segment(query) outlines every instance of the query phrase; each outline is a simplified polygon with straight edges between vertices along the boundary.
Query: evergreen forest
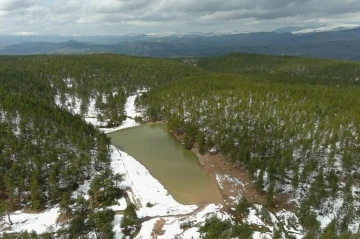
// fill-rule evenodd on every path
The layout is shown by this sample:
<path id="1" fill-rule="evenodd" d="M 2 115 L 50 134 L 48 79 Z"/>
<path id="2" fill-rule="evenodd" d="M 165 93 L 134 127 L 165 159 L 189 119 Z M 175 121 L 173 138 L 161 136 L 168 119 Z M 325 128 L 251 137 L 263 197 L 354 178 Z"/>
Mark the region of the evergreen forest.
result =
<path id="1" fill-rule="evenodd" d="M 56 238 L 87 238 L 90 234 L 100 238 L 113 238 L 111 225 L 115 212 L 104 208 L 123 195 L 123 191 L 116 186 L 121 176 L 113 173 L 110 166 L 110 139 L 96 127 L 83 121 L 91 101 L 95 101 L 95 107 L 99 113 L 98 117 L 109 127 L 120 125 L 126 118 L 124 107 L 127 97 L 144 88 L 148 91 L 136 99 L 137 108 L 143 112 L 141 122 L 167 122 L 170 130 L 184 136 L 184 146 L 189 149 L 197 147 L 201 153 L 215 152 L 224 156 L 231 163 L 246 170 L 258 191 L 266 194 L 267 208 L 276 210 L 280 194 L 287 194 L 296 206 L 296 214 L 306 231 L 306 238 L 357 238 L 350 229 L 360 221 L 360 64 L 352 62 L 292 57 L 243 54 L 194 59 L 190 61 L 182 59 L 171 60 L 104 54 L 88 55 L 52 56 L 45 55 L 29 56 L 0 56 L 0 213 L 6 214 L 19 209 L 26 209 L 36 212 L 60 204 L 62 219 L 69 224 L 56 234 Z M 205 223 L 200 232 L 203 238 L 231 238 L 241 235 L 252 235 L 248 227 L 213 218 Z M 95 172 L 97 177 L 90 184 L 89 201 L 82 197 L 73 198 L 71 194 Z M 316 215 L 328 215 L 338 209 L 338 214 L 325 229 L 321 229 Z M 53 238 L 54 235 L 34 235 L 26 232 L 22 235 L 4 235 L 4 238 Z M 73 114 L 65 107 L 80 103 L 80 112 Z"/>

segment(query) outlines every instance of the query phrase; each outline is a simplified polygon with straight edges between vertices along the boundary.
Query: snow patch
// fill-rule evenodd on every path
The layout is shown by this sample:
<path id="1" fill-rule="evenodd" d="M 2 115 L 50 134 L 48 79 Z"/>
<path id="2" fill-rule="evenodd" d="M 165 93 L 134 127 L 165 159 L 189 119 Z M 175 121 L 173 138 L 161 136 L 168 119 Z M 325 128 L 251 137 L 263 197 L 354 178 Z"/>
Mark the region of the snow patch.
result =
<path id="1" fill-rule="evenodd" d="M 117 239 L 122 239 L 124 235 L 123 234 L 120 227 L 121 220 L 123 219 L 123 215 L 115 215 L 115 217 L 113 223 L 113 228 L 114 228 L 113 230 L 115 235 L 114 238 Z"/>
<path id="2" fill-rule="evenodd" d="M 112 128 L 101 128 L 99 129 L 105 133 L 108 133 L 116 131 L 123 129 L 134 127 L 139 125 L 139 123 L 135 122 L 134 118 L 138 116 L 141 116 L 141 112 L 137 111 L 135 105 L 135 100 L 137 96 L 137 95 L 141 95 L 144 92 L 146 92 L 146 90 L 141 90 L 143 91 L 138 91 L 136 95 L 129 96 L 127 99 L 125 106 L 125 110 L 127 117 L 125 121 L 120 126 Z"/>
<path id="3" fill-rule="evenodd" d="M 143 223 L 141 229 L 139 233 L 136 237 L 136 239 L 148 239 L 153 237 L 151 235 L 155 224 L 158 219 L 159 218 L 154 218 L 156 219 L 152 219 Z"/>
<path id="4" fill-rule="evenodd" d="M 303 34 L 321 32 L 338 31 L 342 30 L 358 28 L 360 25 L 356 24 L 334 24 L 332 25 L 324 26 L 316 28 L 310 28 L 304 29 L 297 31 L 291 32 L 294 34 Z"/>
<path id="5" fill-rule="evenodd" d="M 171 239 L 177 236 L 182 239 L 191 239 L 200 238 L 199 227 L 203 225 L 207 219 L 216 216 L 222 220 L 230 219 L 230 215 L 220 212 L 223 206 L 220 205 L 210 204 L 198 212 L 191 215 L 184 216 L 164 217 L 160 217 L 152 219 L 143 223 L 142 227 L 140 232 L 136 238 L 139 239 L 152 238 L 153 229 L 156 222 L 161 218 L 166 221 L 162 229 L 165 233 L 163 235 L 159 235 L 155 238 L 164 239 Z M 190 228 L 185 229 L 181 228 L 181 226 L 188 223 L 191 224 Z"/>
<path id="6" fill-rule="evenodd" d="M 10 214 L 10 218 L 13 224 L 14 225 L 8 225 L 8 229 L 6 229 L 2 232 L 13 233 L 18 233 L 24 231 L 34 231 L 38 234 L 48 232 L 54 232 L 61 227 L 55 222 L 60 214 L 59 206 L 56 206 L 40 213 L 36 213 L 32 214 L 28 213 L 24 213 L 23 211 L 16 211 Z"/>
<path id="7" fill-rule="evenodd" d="M 71 197 L 74 198 L 80 197 L 81 196 L 85 198 L 87 200 L 89 199 L 88 190 L 90 189 L 90 185 L 93 178 L 93 176 L 90 180 L 86 180 L 82 185 L 80 185 L 78 189 L 72 193 Z"/>
<path id="8" fill-rule="evenodd" d="M 158 180 L 156 180 L 144 166 L 131 156 L 111 145 L 111 166 L 115 174 L 118 173 L 124 175 L 124 179 L 121 183 L 121 186 L 132 189 L 134 203 L 140 207 L 139 211 L 137 213 L 139 217 L 184 214 L 190 213 L 196 209 L 197 205 L 183 205 L 174 200 L 173 198 Z M 151 207 L 146 207 L 147 202 L 155 205 Z"/>
<path id="9" fill-rule="evenodd" d="M 249 214 L 247 218 L 242 221 L 245 223 L 251 225 L 265 226 L 265 223 L 257 216 L 257 212 L 256 210 L 251 208 L 249 211 Z"/>
<path id="10" fill-rule="evenodd" d="M 126 199 L 122 197 L 123 198 L 121 198 L 118 200 L 117 201 L 116 205 L 114 205 L 107 208 L 114 210 L 113 211 L 125 210 L 127 206 L 127 204 Z"/>
<path id="11" fill-rule="evenodd" d="M 230 182 L 234 184 L 241 185 L 244 187 L 245 185 L 241 182 L 242 181 L 236 178 L 226 174 L 222 175 L 217 174 L 216 177 L 216 179 L 220 187 L 222 188 L 224 187 L 224 183 L 226 182 Z"/>

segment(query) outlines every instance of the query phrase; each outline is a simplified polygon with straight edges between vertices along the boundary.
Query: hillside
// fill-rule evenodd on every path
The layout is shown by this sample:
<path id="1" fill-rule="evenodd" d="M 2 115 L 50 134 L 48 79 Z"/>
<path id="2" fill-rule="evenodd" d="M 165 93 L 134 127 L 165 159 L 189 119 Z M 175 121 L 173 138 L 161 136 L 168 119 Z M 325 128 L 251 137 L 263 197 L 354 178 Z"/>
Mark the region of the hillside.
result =
<path id="1" fill-rule="evenodd" d="M 105 233 L 104 236 L 113 234 L 107 223 L 115 218 L 113 212 L 106 212 L 106 216 L 96 210 L 115 204 L 124 191 L 114 186 L 122 177 L 113 173 L 110 162 L 110 142 L 106 135 L 93 126 L 84 121 L 84 116 L 88 114 L 90 108 L 94 106 L 92 122 L 97 122 L 103 126 L 113 127 L 121 124 L 126 118 L 124 108 L 127 97 L 138 89 L 155 87 L 186 76 L 204 74 L 206 71 L 190 66 L 169 61 L 112 55 L 89 55 L 85 56 L 40 56 L 0 57 L 0 135 L 0 214 L 23 210 L 35 213 L 54 208 L 61 213 L 60 219 L 67 223 L 58 236 L 64 238 L 89 235 L 93 233 Z M 89 189 L 89 198 L 76 197 L 76 192 L 88 179 Z M 101 216 L 102 223 L 93 222 L 99 220 Z M 12 224 L 10 216 L 8 224 Z M 0 227 L 4 226 L 1 220 Z"/>
<path id="2" fill-rule="evenodd" d="M 200 152 L 215 151 L 227 157 L 230 162 L 246 169 L 254 181 L 254 187 L 266 194 L 268 208 L 276 208 L 282 201 L 284 196 L 296 206 L 297 216 L 307 231 L 308 238 L 318 238 L 321 234 L 320 228 L 325 228 L 331 220 L 337 233 L 344 235 L 350 230 L 355 232 L 358 224 L 359 200 L 358 161 L 357 156 L 359 148 L 359 109 L 355 102 L 359 101 L 359 64 L 346 62 L 288 57 L 273 57 L 258 55 L 235 54 L 230 56 L 199 59 L 197 65 L 223 74 L 187 78 L 153 90 L 142 96 L 138 101 L 139 105 L 145 106 L 145 115 L 147 120 L 166 120 L 171 130 L 185 135 L 184 140 L 185 146 L 190 148 L 196 145 Z"/>
<path id="3" fill-rule="evenodd" d="M 246 54 L 236 53 L 225 56 L 200 58 L 195 63 L 200 67 L 216 73 L 231 73 L 245 75 L 255 81 L 261 81 L 276 82 L 290 84 L 309 84 L 316 85 L 339 86 L 360 86 L 360 63 L 335 60 L 317 59 L 313 59 L 290 56 L 274 56 L 251 54 Z"/>

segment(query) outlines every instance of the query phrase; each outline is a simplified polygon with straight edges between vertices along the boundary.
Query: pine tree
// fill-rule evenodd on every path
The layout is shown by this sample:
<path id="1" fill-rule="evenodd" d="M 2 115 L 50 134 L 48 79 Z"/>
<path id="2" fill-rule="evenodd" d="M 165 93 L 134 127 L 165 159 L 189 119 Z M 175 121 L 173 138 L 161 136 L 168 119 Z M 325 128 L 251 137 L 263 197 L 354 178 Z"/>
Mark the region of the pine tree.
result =
<path id="1" fill-rule="evenodd" d="M 333 219 L 327 226 L 323 231 L 321 236 L 320 239 L 335 239 L 339 238 L 337 236 L 337 231 L 336 227 L 337 221 L 336 219 Z"/>
<path id="2" fill-rule="evenodd" d="M 272 239 L 280 239 L 284 238 L 282 237 L 282 233 L 281 230 L 278 230 L 274 229 Z"/>
<path id="3" fill-rule="evenodd" d="M 184 138 L 183 142 L 185 149 L 186 149 L 190 150 L 192 147 L 192 142 L 190 137 L 187 133 Z"/>
<path id="4" fill-rule="evenodd" d="M 121 222 L 120 227 L 124 229 L 122 230 L 125 232 L 130 232 L 137 222 L 137 219 L 136 208 L 134 204 L 130 203 L 131 204 L 128 204 L 124 212 L 124 216 Z"/>
<path id="5" fill-rule="evenodd" d="M 206 143 L 204 134 L 200 131 L 199 130 L 196 138 L 196 141 L 198 145 L 199 151 L 199 153 L 203 155 L 204 153 L 205 155 L 205 147 Z"/>
<path id="6" fill-rule="evenodd" d="M 71 201 L 69 193 L 67 191 L 63 193 L 61 199 L 59 206 L 60 206 L 60 211 L 66 215 L 69 215 L 71 213 L 71 209 L 70 207 Z"/>
<path id="7" fill-rule="evenodd" d="M 32 175 L 32 177 L 30 187 L 31 206 L 34 209 L 40 209 L 42 206 L 42 202 L 41 193 L 39 183 L 39 171 L 37 170 L 35 170 Z"/>
<path id="8" fill-rule="evenodd" d="M 48 179 L 48 192 L 49 198 L 52 202 L 54 200 L 56 201 L 59 197 L 60 192 L 58 182 L 58 165 L 54 165 L 51 171 L 50 172 Z"/>
<path id="9" fill-rule="evenodd" d="M 249 211 L 248 211 L 250 206 L 249 202 L 247 200 L 243 195 L 237 204 L 236 204 L 235 208 L 235 212 L 238 216 L 243 217 L 247 215 Z"/>

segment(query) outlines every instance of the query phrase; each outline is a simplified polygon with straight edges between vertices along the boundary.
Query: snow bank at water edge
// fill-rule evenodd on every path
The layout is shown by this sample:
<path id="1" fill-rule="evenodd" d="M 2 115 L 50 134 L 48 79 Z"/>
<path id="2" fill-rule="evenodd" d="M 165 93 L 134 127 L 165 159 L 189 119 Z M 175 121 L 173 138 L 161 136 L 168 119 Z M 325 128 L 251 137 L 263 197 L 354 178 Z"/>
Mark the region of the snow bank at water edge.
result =
<path id="1" fill-rule="evenodd" d="M 111 166 L 115 174 L 119 173 L 124 175 L 124 181 L 120 184 L 122 187 L 131 188 L 134 203 L 139 207 L 139 211 L 137 213 L 139 217 L 172 215 L 185 214 L 190 213 L 196 209 L 197 205 L 183 205 L 178 203 L 169 193 L 158 180 L 156 180 L 144 166 L 135 159 L 126 153 L 121 151 L 115 147 L 111 145 Z M 146 207 L 147 202 L 155 205 L 151 207 Z"/>

